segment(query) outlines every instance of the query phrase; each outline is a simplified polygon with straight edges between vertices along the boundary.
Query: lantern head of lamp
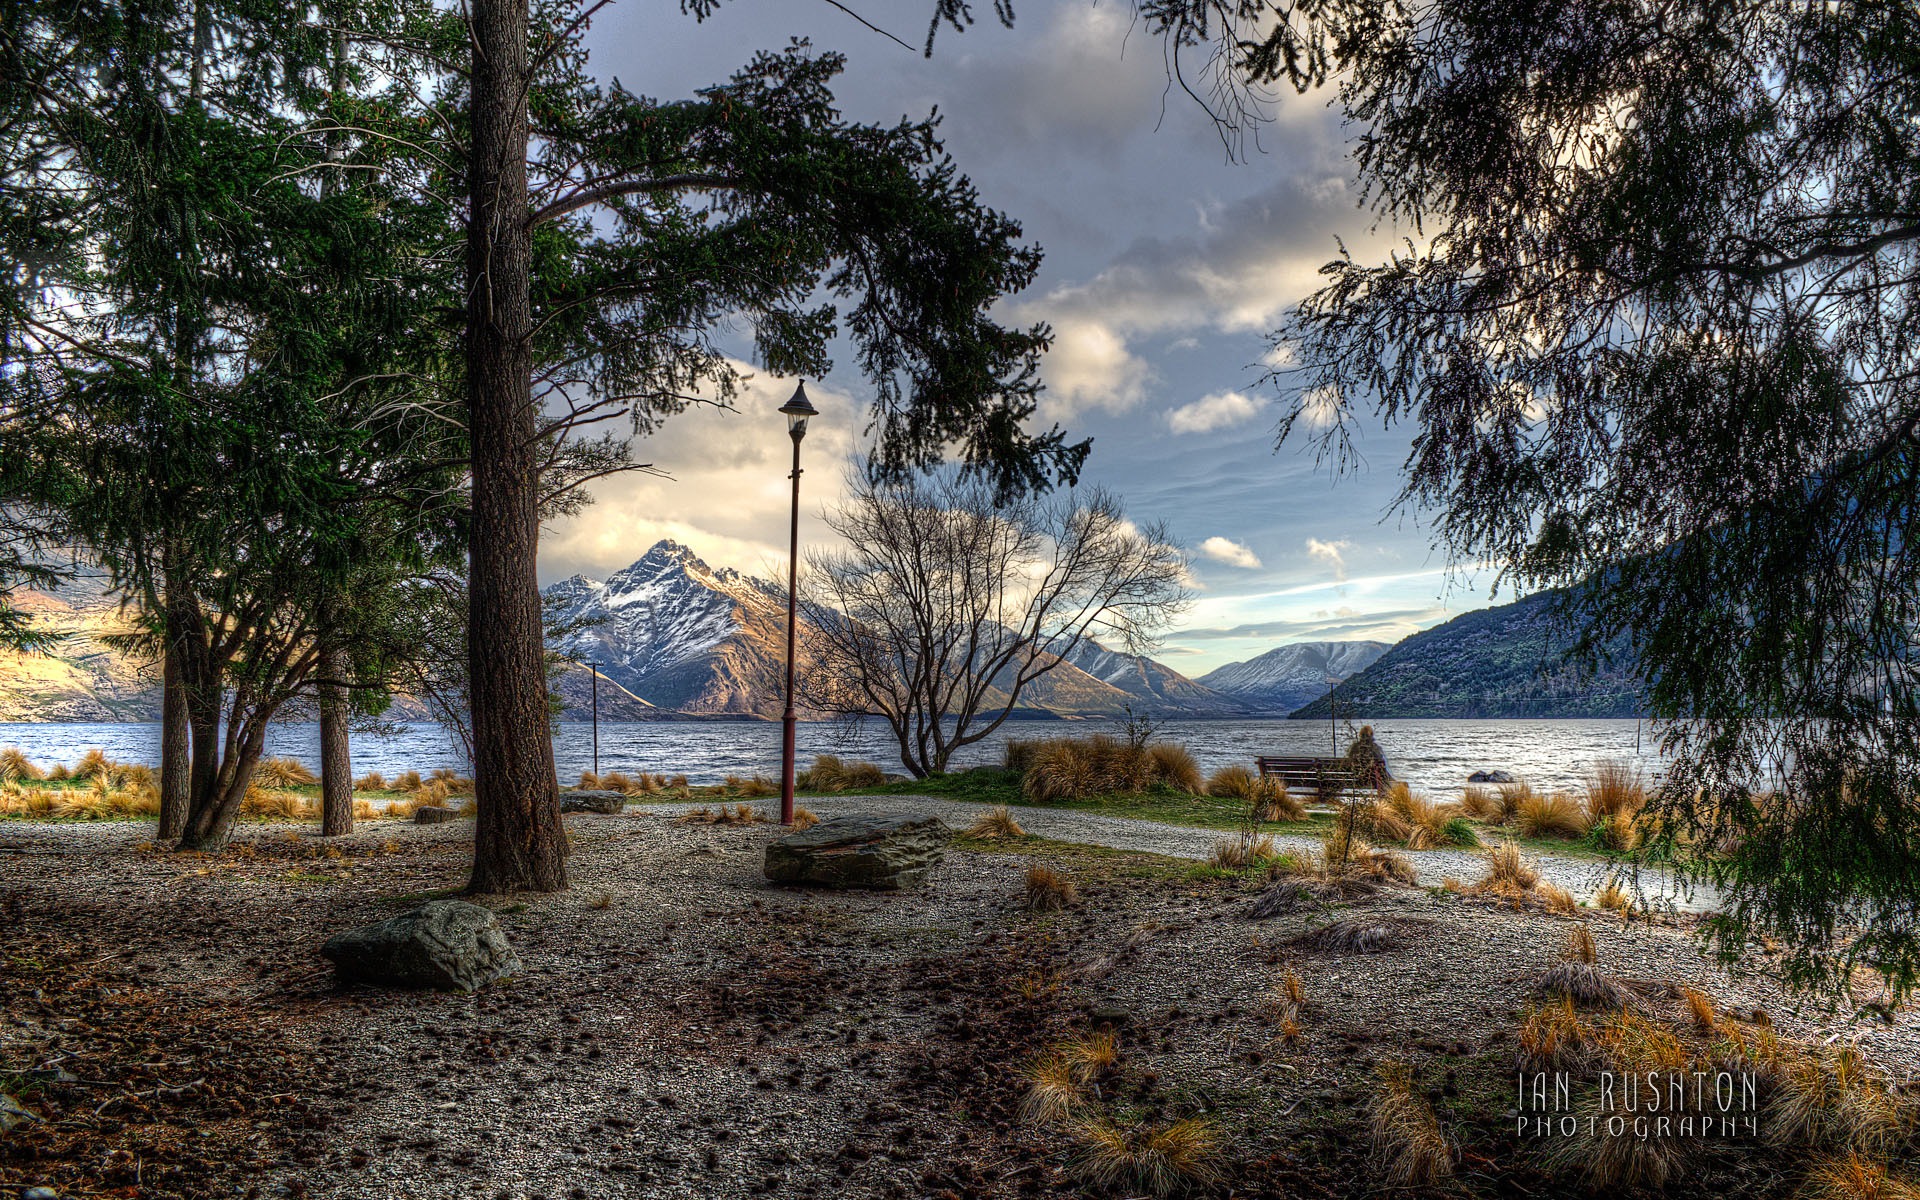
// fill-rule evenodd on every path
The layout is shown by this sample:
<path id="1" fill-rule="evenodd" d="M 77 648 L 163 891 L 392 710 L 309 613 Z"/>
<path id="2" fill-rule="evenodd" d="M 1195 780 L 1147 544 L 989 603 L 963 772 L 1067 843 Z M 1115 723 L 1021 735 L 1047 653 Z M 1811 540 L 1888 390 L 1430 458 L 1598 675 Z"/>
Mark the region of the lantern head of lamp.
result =
<path id="1" fill-rule="evenodd" d="M 802 381 L 789 401 L 778 410 L 788 418 L 790 436 L 797 443 L 805 436 L 808 419 L 817 414 L 817 410 L 809 401 Z"/>

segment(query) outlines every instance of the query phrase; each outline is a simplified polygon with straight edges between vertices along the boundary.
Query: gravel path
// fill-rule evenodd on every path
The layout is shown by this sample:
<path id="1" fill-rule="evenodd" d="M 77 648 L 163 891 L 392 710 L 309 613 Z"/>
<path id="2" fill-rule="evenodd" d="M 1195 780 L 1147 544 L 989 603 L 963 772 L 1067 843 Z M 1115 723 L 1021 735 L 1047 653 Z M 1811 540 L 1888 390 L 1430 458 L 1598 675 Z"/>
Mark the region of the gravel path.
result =
<path id="1" fill-rule="evenodd" d="M 1031 806 L 1012 806 L 1022 827 L 1034 836 L 1204 861 L 1225 833 L 1211 829 L 1174 825 L 1149 820 Z M 802 805 L 822 817 L 897 813 L 904 810 L 934 814 L 959 829 L 971 824 L 984 808 L 979 803 L 913 795 L 803 797 Z M 1608 864 L 1596 860 L 1527 852 L 1543 879 L 1567 890 L 1582 900 L 1590 900 L 1614 871 Z M 1470 884 L 1486 874 L 1483 854 L 1467 849 L 1399 850 L 1413 864 L 1421 886 L 1438 886 L 1448 876 Z M 1665 870 L 1642 869 L 1637 881 L 1645 903 L 1652 907 L 1684 912 L 1710 911 L 1717 897 L 1707 888 L 1685 889 Z M 666 814 L 713 806 L 713 802 L 652 804 L 638 797 L 633 805 Z M 1320 839 L 1299 835 L 1275 835 L 1282 850 L 1318 850 Z M 1631 881 L 1622 877 L 1621 886 L 1631 888 Z"/>

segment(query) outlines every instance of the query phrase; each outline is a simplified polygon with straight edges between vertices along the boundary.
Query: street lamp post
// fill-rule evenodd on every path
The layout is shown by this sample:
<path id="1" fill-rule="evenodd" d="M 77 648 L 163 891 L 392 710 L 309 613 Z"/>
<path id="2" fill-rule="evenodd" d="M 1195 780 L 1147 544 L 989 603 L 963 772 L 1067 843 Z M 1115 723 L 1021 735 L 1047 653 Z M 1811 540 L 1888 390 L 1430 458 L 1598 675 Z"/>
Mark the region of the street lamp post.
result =
<path id="1" fill-rule="evenodd" d="M 781 825 L 792 826 L 794 817 L 795 751 L 796 716 L 795 703 L 795 668 L 797 612 L 797 554 L 800 476 L 800 447 L 809 418 L 818 413 L 807 398 L 802 380 L 791 399 L 778 410 L 787 417 L 793 446 L 792 494 L 785 678 L 785 701 L 783 717 L 783 750 L 781 812 Z"/>
<path id="2" fill-rule="evenodd" d="M 593 773 L 597 778 L 599 774 L 598 753 L 598 669 L 597 662 L 589 662 L 592 696 L 592 743 Z"/>

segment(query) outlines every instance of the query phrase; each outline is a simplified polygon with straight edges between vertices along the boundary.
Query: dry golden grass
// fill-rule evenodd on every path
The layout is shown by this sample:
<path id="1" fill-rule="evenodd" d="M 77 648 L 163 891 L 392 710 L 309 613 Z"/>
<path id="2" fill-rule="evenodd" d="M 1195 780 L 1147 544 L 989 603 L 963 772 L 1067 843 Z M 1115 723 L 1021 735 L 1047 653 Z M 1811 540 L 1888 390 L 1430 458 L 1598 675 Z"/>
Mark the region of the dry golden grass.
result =
<path id="1" fill-rule="evenodd" d="M 1638 769 L 1621 760 L 1603 760 L 1594 764 L 1586 779 L 1584 807 L 1590 824 L 1616 816 L 1632 817 L 1644 807 L 1646 800 L 1646 787 Z"/>
<path id="2" fill-rule="evenodd" d="M 1145 753 L 1151 781 L 1187 794 L 1199 794 L 1204 786 L 1203 776 L 1191 752 L 1183 745 L 1172 743 L 1155 743 L 1146 747 Z"/>
<path id="3" fill-rule="evenodd" d="M 1205 790 L 1206 794 L 1215 797 L 1248 800 L 1254 799 L 1266 781 L 1252 769 L 1242 764 L 1231 764 L 1216 771 L 1207 779 Z"/>
<path id="4" fill-rule="evenodd" d="M 1583 808 L 1570 797 L 1559 793 L 1544 796 L 1533 794 L 1524 799 L 1515 811 L 1512 822 L 1523 836 L 1542 838 L 1577 839 L 1587 831 L 1588 823 Z"/>
<path id="5" fill-rule="evenodd" d="M 1360 879 L 1390 880 L 1409 885 L 1416 882 L 1418 876 L 1411 863 L 1402 855 L 1375 847 L 1363 837 L 1348 833 L 1337 826 L 1323 834 L 1320 859 L 1316 873 L 1322 878 L 1331 880 Z"/>
<path id="6" fill-rule="evenodd" d="M 1192 794 L 1202 786 L 1198 768 L 1185 748 L 1162 743 L 1139 749 L 1105 734 L 1084 738 L 1008 743 L 1007 764 L 1022 773 L 1022 792 L 1039 803 L 1086 799 L 1104 795 L 1138 793 L 1156 786 Z"/>
<path id="7" fill-rule="evenodd" d="M 769 818 L 748 804 L 741 803 L 733 805 L 722 805 L 717 808 L 702 807 L 685 812 L 678 819 L 679 823 L 718 826 L 743 826 L 766 822 Z"/>
<path id="8" fill-rule="evenodd" d="M 1370 954 L 1386 952 L 1397 948 L 1401 944 L 1403 933 L 1401 926 L 1389 922 L 1365 918 L 1341 918 L 1302 934 L 1294 939 L 1294 944 L 1314 950 L 1336 954 Z"/>
<path id="9" fill-rule="evenodd" d="M 1578 904 L 1575 898 L 1569 891 L 1554 884 L 1543 881 L 1537 884 L 1534 890 L 1534 894 L 1544 908 L 1552 912 L 1563 914 L 1570 914 L 1578 911 Z"/>
<path id="10" fill-rule="evenodd" d="M 588 908 L 596 910 L 606 910 L 611 908 L 613 904 L 613 898 L 611 893 L 602 891 L 588 903 Z"/>
<path id="11" fill-rule="evenodd" d="M 352 816 L 356 821 L 374 819 L 378 814 L 378 809 L 371 801 L 357 799 L 352 802 Z"/>
<path id="12" fill-rule="evenodd" d="M 114 765 L 101 749 L 95 748 L 87 751 L 77 762 L 71 772 L 69 778 L 85 780 L 106 775 Z"/>
<path id="13" fill-rule="evenodd" d="M 1217 840 L 1210 853 L 1208 865 L 1225 870 L 1242 870 L 1270 865 L 1282 859 L 1282 853 L 1271 835 L 1238 835 Z"/>
<path id="14" fill-rule="evenodd" d="M 1579 1007 L 1607 1010 L 1623 1010 L 1636 1003 L 1637 998 L 1629 989 L 1597 966 L 1597 951 L 1589 930 L 1583 923 L 1573 929 L 1561 960 L 1537 977 L 1532 990 L 1535 997 L 1543 999 L 1563 998 Z"/>
<path id="15" fill-rule="evenodd" d="M 1704 1035 L 1715 1032 L 1718 1023 L 1715 1008 L 1710 998 L 1700 991 L 1689 986 L 1681 985 L 1678 990 L 1681 997 L 1687 1008 L 1689 1016 L 1696 1030 Z"/>
<path id="16" fill-rule="evenodd" d="M 781 790 L 780 784 L 771 778 L 761 775 L 746 777 L 728 775 L 723 780 L 721 787 L 723 791 L 730 794 L 752 798 L 763 798 L 779 795 Z"/>
<path id="17" fill-rule="evenodd" d="M 1887 1080 L 1870 1069 L 1856 1047 L 1844 1044 L 1827 1053 L 1781 1050 L 1778 1086 L 1767 1110 L 1766 1128 L 1769 1139 L 1777 1144 L 1844 1149 L 1879 1157 L 1893 1152 L 1913 1134 L 1916 1117 L 1911 1102 L 1889 1088 Z"/>
<path id="18" fill-rule="evenodd" d="M 1073 1132 L 1080 1149 L 1072 1165 L 1076 1175 L 1097 1190 L 1142 1193 L 1155 1198 L 1169 1197 L 1190 1188 L 1207 1186 L 1218 1177 L 1216 1162 L 1221 1140 L 1211 1123 L 1196 1117 L 1165 1124 L 1123 1124 L 1107 1116 L 1078 1123 Z"/>
<path id="19" fill-rule="evenodd" d="M 1594 1044 L 1592 1033 L 1580 1019 L 1571 1001 L 1564 997 L 1529 1007 L 1517 1034 L 1517 1067 L 1527 1071 L 1570 1071 L 1583 1064 Z"/>
<path id="20" fill-rule="evenodd" d="M 1624 854 L 1630 852 L 1638 845 L 1640 838 L 1640 828 L 1636 814 L 1624 812 L 1617 812 L 1599 818 L 1590 825 L 1589 834 L 1598 848 Z"/>
<path id="21" fill-rule="evenodd" d="M 1278 982 L 1278 991 L 1282 1002 L 1297 1008 L 1304 1003 L 1304 983 L 1290 965 L 1284 969 Z"/>
<path id="22" fill-rule="evenodd" d="M 425 801 L 410 796 L 390 801 L 383 810 L 383 816 L 392 819 L 410 819 L 420 808 L 428 806 Z"/>
<path id="23" fill-rule="evenodd" d="M 1370 1124 L 1373 1158 L 1390 1185 L 1403 1187 L 1428 1185 L 1453 1175 L 1453 1150 L 1430 1105 L 1414 1086 L 1411 1070 L 1405 1064 L 1389 1062 L 1381 1066 L 1379 1087 L 1374 1096 Z"/>
<path id="24" fill-rule="evenodd" d="M 263 788 L 283 788 L 314 785 L 320 782 L 319 777 L 296 760 L 284 757 L 269 757 L 260 761 L 255 769 L 254 778 Z"/>
<path id="25" fill-rule="evenodd" d="M 1595 895 L 1594 904 L 1605 911 L 1628 912 L 1632 907 L 1632 900 L 1628 893 L 1620 887 L 1616 879 L 1609 878 L 1602 888 Z"/>
<path id="26" fill-rule="evenodd" d="M 1120 1053 L 1116 1035 L 1110 1029 L 1079 1034 L 1062 1043 L 1059 1048 L 1059 1055 L 1068 1065 L 1075 1079 L 1084 1084 L 1095 1082 L 1118 1068 Z"/>
<path id="27" fill-rule="evenodd" d="M 1029 911 L 1042 912 L 1058 911 L 1076 902 L 1078 898 L 1077 888 L 1069 877 L 1045 866 L 1036 864 L 1027 868 L 1024 878 L 1024 905 Z"/>
<path id="28" fill-rule="evenodd" d="M 1044 1057 L 1029 1066 L 1024 1073 L 1028 1087 L 1022 1099 L 1020 1112 L 1022 1120 L 1040 1124 L 1057 1124 L 1071 1117 L 1084 1101 L 1079 1081 L 1070 1063 L 1061 1055 L 1054 1053 Z"/>
<path id="29" fill-rule="evenodd" d="M 1567 945 L 1563 953 L 1564 960 L 1591 964 L 1597 962 L 1598 952 L 1590 930 L 1584 925 L 1579 925 L 1569 932 Z"/>
<path id="30" fill-rule="evenodd" d="M 1366 840 L 1405 843 L 1412 834 L 1413 826 L 1395 810 L 1377 799 L 1353 802 L 1343 807 L 1335 818 L 1333 829 L 1335 833 L 1343 833 L 1350 829 Z"/>
<path id="31" fill-rule="evenodd" d="M 793 812 L 792 828 L 798 832 L 812 827 L 820 821 L 818 815 L 803 806 L 796 805 Z"/>
<path id="32" fill-rule="evenodd" d="M 838 792 L 856 788 L 879 787 L 886 783 L 886 772 L 876 764 L 860 760 L 845 761 L 833 754 L 819 754 L 809 768 L 796 776 L 796 786 L 805 790 L 823 792 Z"/>
<path id="33" fill-rule="evenodd" d="M 1490 819 L 1496 824 L 1507 824 L 1514 821 L 1521 807 L 1530 800 L 1538 799 L 1538 795 L 1529 784 L 1519 782 L 1497 786 L 1493 796 L 1495 809 Z"/>
<path id="34" fill-rule="evenodd" d="M 44 780 L 52 782 L 68 781 L 74 777 L 71 768 L 62 763 L 56 763 L 44 773 Z"/>
<path id="35" fill-rule="evenodd" d="M 0 751 L 0 781 L 13 781 L 17 780 L 38 781 L 45 777 L 45 773 L 29 759 L 19 747 L 8 747 Z"/>
<path id="36" fill-rule="evenodd" d="M 1541 880 L 1538 872 L 1515 842 L 1506 841 L 1486 852 L 1487 874 L 1477 882 L 1459 889 L 1466 894 L 1492 897 L 1508 901 L 1517 907 L 1532 899 Z"/>
<path id="37" fill-rule="evenodd" d="M 1820 1159 L 1812 1168 L 1797 1195 L 1799 1200 L 1920 1200 L 1920 1186 L 1893 1174 L 1886 1165 L 1868 1160 L 1851 1151 L 1843 1155 Z"/>
<path id="38" fill-rule="evenodd" d="M 420 789 L 424 783 L 420 774 L 417 770 L 410 770 L 392 780 L 391 787 L 395 790 L 403 792 L 411 792 Z"/>
<path id="39" fill-rule="evenodd" d="M 370 771 L 354 781 L 353 785 L 356 790 L 375 791 L 387 789 L 387 782 L 383 774 L 377 771 Z"/>
<path id="40" fill-rule="evenodd" d="M 1485 788 L 1477 786 L 1469 786 L 1463 790 L 1460 806 L 1465 815 L 1476 820 L 1488 820 L 1496 816 L 1501 811 L 1497 800 L 1493 793 Z"/>
<path id="41" fill-rule="evenodd" d="M 1006 805 L 998 805 L 985 810 L 966 830 L 966 836 L 981 839 L 999 839 L 1025 837 L 1026 833 Z"/>

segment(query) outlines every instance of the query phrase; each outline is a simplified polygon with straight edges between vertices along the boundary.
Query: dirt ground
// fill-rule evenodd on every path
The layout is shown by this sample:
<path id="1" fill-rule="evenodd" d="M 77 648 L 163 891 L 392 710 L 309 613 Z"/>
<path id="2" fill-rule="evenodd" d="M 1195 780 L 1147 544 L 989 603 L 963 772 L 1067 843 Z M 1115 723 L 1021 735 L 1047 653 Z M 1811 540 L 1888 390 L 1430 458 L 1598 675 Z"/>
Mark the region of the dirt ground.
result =
<path id="1" fill-rule="evenodd" d="M 573 890 L 553 897 L 490 898 L 527 971 L 474 997 L 341 987 L 316 951 L 329 933 L 394 914 L 464 883 L 469 826 L 367 823 L 359 834 L 324 844 L 306 829 L 245 826 L 237 848 L 217 858 L 174 855 L 146 844 L 144 826 L 3 824 L 0 836 L 0 1085 L 42 1118 L 0 1137 L 0 1196 L 43 1185 L 65 1196 L 503 1197 L 1032 1197 L 1080 1193 L 1074 1145 L 1061 1129 L 1020 1119 L 1027 1068 L 1075 1032 L 1113 1029 L 1121 1060 L 1089 1086 L 1096 1104 L 1137 1121 L 1205 1117 L 1222 1138 L 1215 1196 L 1310 1197 L 1421 1193 L 1377 1185 L 1364 1128 L 1379 1063 L 1408 1062 L 1459 1145 L 1459 1177 L 1433 1194 L 1548 1196 L 1571 1193 L 1512 1132 L 1514 1027 L 1533 979 L 1557 958 L 1576 920 L 1589 924 L 1604 967 L 1668 1006 L 1668 984 L 1690 983 L 1735 1016 L 1762 1010 L 1783 1035 L 1857 1040 L 1869 1061 L 1897 1075 L 1920 1069 L 1920 1017 L 1799 1011 L 1759 972 L 1732 977 L 1702 958 L 1686 930 L 1599 916 L 1557 917 L 1415 887 L 1390 888 L 1341 910 L 1251 921 L 1246 912 L 1262 880 L 1202 878 L 1177 858 L 1053 842 L 957 843 L 925 889 L 897 895 L 772 888 L 759 869 L 773 827 L 705 827 L 632 811 L 620 816 L 571 816 Z M 1397 928 L 1399 944 L 1380 954 L 1327 953 L 1292 941 L 1334 915 L 1361 913 Z M 1796 1185 L 1772 1158 L 1733 1147 L 1715 1167 L 1714 1190 L 1730 1195 L 1786 1195 Z M 1020 905 L 1024 868 L 1039 861 L 1071 875 L 1081 899 L 1062 913 L 1032 914 Z M 1280 1037 L 1273 998 L 1286 969 L 1303 984 L 1297 1039 Z"/>

